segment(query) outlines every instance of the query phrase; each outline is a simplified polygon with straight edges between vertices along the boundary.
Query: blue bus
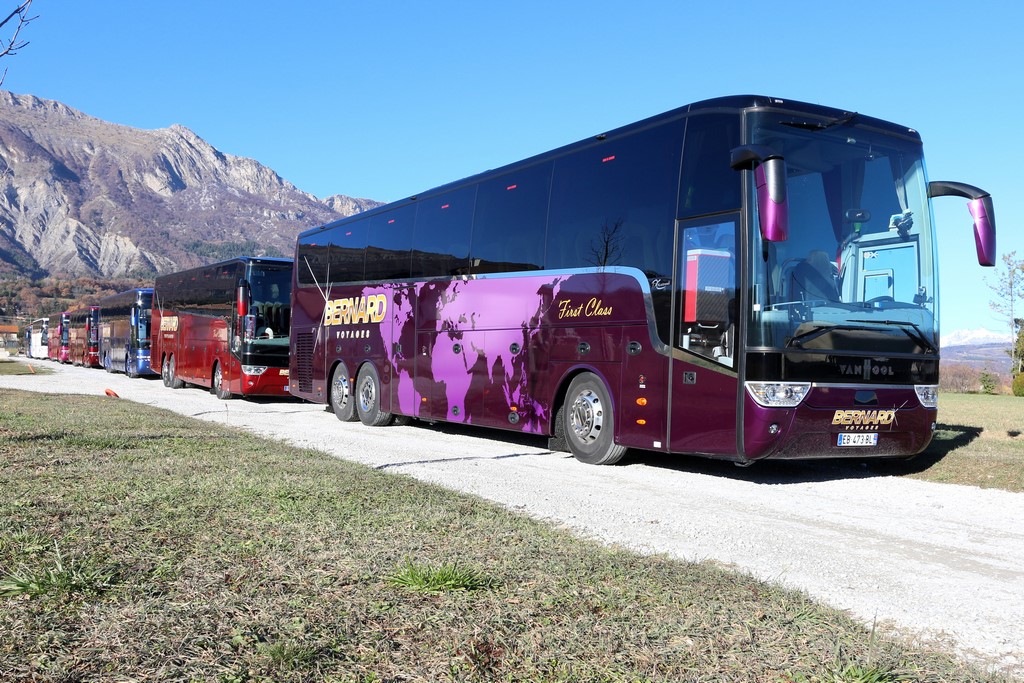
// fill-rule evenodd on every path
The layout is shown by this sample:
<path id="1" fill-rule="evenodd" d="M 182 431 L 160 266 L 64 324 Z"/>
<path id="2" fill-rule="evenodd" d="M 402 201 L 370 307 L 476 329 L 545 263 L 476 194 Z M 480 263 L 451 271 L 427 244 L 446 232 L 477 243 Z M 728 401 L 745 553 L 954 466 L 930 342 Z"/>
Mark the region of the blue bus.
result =
<path id="1" fill-rule="evenodd" d="M 150 326 L 153 288 L 135 288 L 100 299 L 98 304 L 100 312 L 99 356 L 102 367 L 108 372 L 122 372 L 131 377 L 155 375 L 150 366 Z"/>

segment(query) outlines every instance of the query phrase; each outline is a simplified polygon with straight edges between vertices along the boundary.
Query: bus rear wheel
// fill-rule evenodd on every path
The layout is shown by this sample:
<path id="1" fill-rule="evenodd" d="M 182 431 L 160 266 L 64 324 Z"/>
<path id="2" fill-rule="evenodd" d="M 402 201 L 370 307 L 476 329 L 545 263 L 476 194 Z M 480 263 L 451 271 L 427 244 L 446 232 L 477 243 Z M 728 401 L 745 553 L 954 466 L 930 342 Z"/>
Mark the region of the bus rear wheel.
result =
<path id="1" fill-rule="evenodd" d="M 330 387 L 330 404 L 337 418 L 344 422 L 354 421 L 360 418 L 356 414 L 355 399 L 352 393 L 352 386 L 350 374 L 345 363 L 341 361 L 335 368 L 332 373 Z"/>
<path id="2" fill-rule="evenodd" d="M 359 418 L 367 426 L 383 426 L 389 424 L 393 418 L 393 414 L 382 410 L 380 402 L 381 396 L 381 386 L 377 372 L 371 363 L 365 363 L 361 368 L 358 374 L 355 395 L 355 405 Z"/>
<path id="3" fill-rule="evenodd" d="M 587 464 L 603 465 L 617 463 L 623 456 L 627 448 L 614 444 L 614 410 L 610 396 L 603 382 L 594 373 L 586 372 L 574 378 L 569 386 L 564 404 L 559 412 L 559 426 L 570 450 L 576 459 Z"/>
<path id="4" fill-rule="evenodd" d="M 167 386 L 173 389 L 180 389 L 184 387 L 184 381 L 176 376 L 176 358 L 173 354 L 168 361 L 167 368 L 168 378 L 166 382 Z"/>

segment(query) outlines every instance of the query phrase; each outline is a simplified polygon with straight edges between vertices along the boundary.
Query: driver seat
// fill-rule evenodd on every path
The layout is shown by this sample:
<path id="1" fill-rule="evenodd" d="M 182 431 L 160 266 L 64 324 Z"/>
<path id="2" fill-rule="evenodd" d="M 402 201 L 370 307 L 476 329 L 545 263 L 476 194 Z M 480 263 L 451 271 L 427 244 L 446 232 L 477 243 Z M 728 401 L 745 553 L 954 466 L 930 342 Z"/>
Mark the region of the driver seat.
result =
<path id="1" fill-rule="evenodd" d="M 791 290 L 793 299 L 805 301 L 812 300 L 839 301 L 840 297 L 831 262 L 826 252 L 819 250 L 814 250 L 809 253 L 806 259 L 797 264 L 791 272 Z"/>

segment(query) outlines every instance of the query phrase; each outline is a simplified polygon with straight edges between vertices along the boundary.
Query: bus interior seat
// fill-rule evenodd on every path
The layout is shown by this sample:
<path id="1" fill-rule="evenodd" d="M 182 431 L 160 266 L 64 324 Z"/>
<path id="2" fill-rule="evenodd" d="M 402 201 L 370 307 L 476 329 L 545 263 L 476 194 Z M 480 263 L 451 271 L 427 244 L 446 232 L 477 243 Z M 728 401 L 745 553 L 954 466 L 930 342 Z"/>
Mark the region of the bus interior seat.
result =
<path id="1" fill-rule="evenodd" d="M 840 300 L 837 284 L 833 271 L 833 266 L 826 252 L 819 250 L 813 250 L 808 254 L 807 258 L 797 263 L 790 272 L 792 300 L 815 300 L 836 301 Z"/>

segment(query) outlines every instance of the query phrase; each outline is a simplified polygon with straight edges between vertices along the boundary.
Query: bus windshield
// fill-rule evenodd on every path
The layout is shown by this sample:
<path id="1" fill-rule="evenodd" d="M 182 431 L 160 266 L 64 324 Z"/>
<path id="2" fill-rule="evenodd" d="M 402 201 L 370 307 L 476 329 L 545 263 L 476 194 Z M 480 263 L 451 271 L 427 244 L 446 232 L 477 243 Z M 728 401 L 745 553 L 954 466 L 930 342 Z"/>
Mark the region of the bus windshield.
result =
<path id="1" fill-rule="evenodd" d="M 253 312 L 255 316 L 255 334 L 251 342 L 257 346 L 282 346 L 287 348 L 289 344 L 290 314 L 290 301 L 292 282 L 291 264 L 284 267 L 270 267 L 254 263 L 250 268 L 248 279 Z"/>
<path id="2" fill-rule="evenodd" d="M 138 310 L 137 338 L 138 348 L 143 349 L 149 349 L 151 344 L 150 333 L 151 311 L 149 307 L 140 307 Z"/>
<path id="3" fill-rule="evenodd" d="M 752 307 L 748 341 L 750 346 L 790 350 L 928 354 L 937 352 L 936 258 L 920 142 L 872 128 L 860 127 L 855 114 L 832 120 L 775 111 L 760 111 L 748 116 L 748 135 L 754 144 L 766 145 L 785 157 L 788 173 L 789 238 L 782 242 L 766 242 L 754 233 L 751 255 Z"/>

